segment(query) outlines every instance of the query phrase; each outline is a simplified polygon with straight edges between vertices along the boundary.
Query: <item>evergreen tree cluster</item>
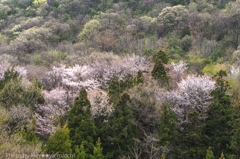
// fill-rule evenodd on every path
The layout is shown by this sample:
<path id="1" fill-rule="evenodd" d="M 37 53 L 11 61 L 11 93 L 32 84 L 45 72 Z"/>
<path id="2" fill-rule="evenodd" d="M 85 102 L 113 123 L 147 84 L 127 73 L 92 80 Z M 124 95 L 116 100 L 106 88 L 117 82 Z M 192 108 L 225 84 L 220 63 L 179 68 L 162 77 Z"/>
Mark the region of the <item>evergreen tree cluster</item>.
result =
<path id="1" fill-rule="evenodd" d="M 91 119 L 91 105 L 88 99 L 86 89 L 82 88 L 79 95 L 75 100 L 74 105 L 69 113 L 67 124 L 62 128 L 58 126 L 56 133 L 51 135 L 46 145 L 46 151 L 49 153 L 75 153 L 76 158 L 95 158 L 99 159 L 106 158 L 116 158 L 126 156 L 134 158 L 133 150 L 129 150 L 138 142 L 142 143 L 144 139 L 144 134 L 137 123 L 139 122 L 135 113 L 132 100 L 128 94 L 121 91 L 137 83 L 142 83 L 142 74 L 141 71 L 135 79 L 129 76 L 126 79 L 125 83 L 120 83 L 117 76 L 113 78 L 109 86 L 109 93 L 114 105 L 114 112 L 109 116 L 99 118 L 100 121 L 95 121 Z M 221 158 L 232 158 L 239 156 L 239 110 L 235 111 L 231 104 L 230 95 L 226 92 L 229 88 L 228 82 L 224 78 L 227 72 L 220 70 L 214 77 L 216 80 L 216 88 L 212 93 L 214 99 L 206 113 L 207 117 L 202 117 L 198 111 L 190 112 L 187 116 L 187 123 L 183 123 L 182 125 L 178 125 L 178 119 L 172 107 L 167 102 L 161 106 L 162 112 L 158 130 L 158 142 L 153 146 L 165 148 L 161 154 L 161 158 L 192 159 L 204 158 L 208 159 Z M 141 154 L 143 158 L 148 156 L 146 152 Z M 146 147 L 140 144 L 140 149 Z M 114 88 L 117 92 L 114 93 Z"/>
<path id="2" fill-rule="evenodd" d="M 75 159 L 124 159 L 128 158 L 145 159 L 240 159 L 240 19 L 240 0 L 100 0 L 1 0 L 0 5 L 0 143 L 0 158 L 5 158 L 5 153 L 18 154 L 22 149 L 24 153 L 55 154 L 75 154 Z M 10 65 L 17 66 L 6 69 Z"/>
<path id="3" fill-rule="evenodd" d="M 216 89 L 212 91 L 214 99 L 206 113 L 207 117 L 205 118 L 199 115 L 199 112 L 195 111 L 189 113 L 187 117 L 188 117 L 188 122 L 184 124 L 182 130 L 179 130 L 177 123 L 177 119 L 174 112 L 172 111 L 170 106 L 166 104 L 163 107 L 163 112 L 161 117 L 160 140 L 160 145 L 164 146 L 165 145 L 172 147 L 171 153 L 167 154 L 173 158 L 204 158 L 208 159 L 221 158 L 226 158 L 223 156 L 227 156 L 227 158 L 239 158 L 239 148 L 237 151 L 238 137 L 236 128 L 239 122 L 239 111 L 235 111 L 231 104 L 230 96 L 227 92 L 229 89 L 229 84 L 224 78 L 226 75 L 226 71 L 220 70 L 214 77 L 212 77 L 216 79 Z"/>

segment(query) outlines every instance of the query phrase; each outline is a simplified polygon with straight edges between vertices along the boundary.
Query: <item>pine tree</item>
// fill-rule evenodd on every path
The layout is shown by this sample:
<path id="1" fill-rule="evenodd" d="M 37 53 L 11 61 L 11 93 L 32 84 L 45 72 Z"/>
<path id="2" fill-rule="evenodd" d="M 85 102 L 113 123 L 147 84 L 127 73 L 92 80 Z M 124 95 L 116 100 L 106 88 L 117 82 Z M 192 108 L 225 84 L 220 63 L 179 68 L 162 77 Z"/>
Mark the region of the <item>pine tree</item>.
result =
<path id="1" fill-rule="evenodd" d="M 207 144 L 209 141 L 209 137 L 204 134 L 202 134 L 202 123 L 200 118 L 199 117 L 199 113 L 195 111 L 192 112 L 187 115 L 188 119 L 188 124 L 187 122 L 185 126 L 184 124 L 184 131 L 182 136 L 181 147 L 183 158 L 202 158 L 205 156 L 205 152 L 207 148 Z"/>
<path id="2" fill-rule="evenodd" d="M 172 111 L 172 109 L 168 103 L 164 103 L 162 107 L 163 109 L 163 113 L 161 115 L 160 125 L 160 129 L 159 136 L 161 144 L 159 145 L 164 146 L 172 146 L 176 148 L 176 143 L 178 142 L 179 134 L 177 130 L 177 126 L 176 121 L 177 123 L 177 117 L 174 111 Z"/>
<path id="3" fill-rule="evenodd" d="M 118 100 L 121 94 L 121 90 L 118 76 L 116 74 L 110 82 L 109 87 L 109 94 L 108 92 L 109 98 L 109 103 L 113 103 L 115 104 Z"/>
<path id="4" fill-rule="evenodd" d="M 211 95 L 214 97 L 214 101 L 211 103 L 210 107 L 207 112 L 207 115 L 206 124 L 204 128 L 204 132 L 203 133 L 207 135 L 210 139 L 209 145 L 213 146 L 213 153 L 219 156 L 219 152 L 223 152 L 222 151 L 226 154 L 230 154 L 231 152 L 230 147 L 229 149 L 230 143 L 230 139 L 232 135 L 232 127 L 230 124 L 231 119 L 232 121 L 233 108 L 230 103 L 230 96 L 225 92 L 228 90 L 229 86 L 228 81 L 224 80 L 224 76 L 228 76 L 226 72 L 222 70 L 221 70 L 213 77 L 217 77 L 216 84 L 216 89 L 212 91 Z"/>
<path id="5" fill-rule="evenodd" d="M 134 86 L 134 79 L 132 75 L 131 74 L 127 74 L 127 76 L 126 74 L 120 82 L 120 87 L 121 91 L 125 91 L 123 90 L 131 88 Z"/>
<path id="6" fill-rule="evenodd" d="M 46 145 L 45 149 L 46 153 L 51 154 L 70 154 L 72 151 L 71 146 L 71 142 L 69 138 L 69 130 L 67 126 L 67 124 L 65 124 L 62 130 L 60 124 L 58 124 L 57 129 L 55 134 L 51 134 L 46 144 Z"/>
<path id="7" fill-rule="evenodd" d="M 74 102 L 74 105 L 70 111 L 68 117 L 68 127 L 70 131 L 70 138 L 72 142 L 72 149 L 75 150 L 74 147 L 83 143 L 85 147 L 86 151 L 86 159 L 91 158 L 94 147 L 94 142 L 93 144 L 94 139 L 96 136 L 96 128 L 92 119 L 91 118 L 91 106 L 90 102 L 87 97 L 87 93 L 85 89 L 86 88 L 82 88 L 78 97 L 77 96 Z"/>
<path id="8" fill-rule="evenodd" d="M 143 74 L 141 70 L 139 70 L 136 77 L 135 82 L 136 84 L 143 83 L 144 83 L 144 81 Z"/>
<path id="9" fill-rule="evenodd" d="M 106 154 L 106 158 L 116 158 L 120 155 L 128 155 L 129 151 L 129 146 L 130 146 L 135 143 L 134 142 L 133 138 L 137 138 L 138 136 L 138 131 L 137 127 L 131 122 L 134 122 L 133 112 L 132 111 L 128 104 L 129 101 L 130 103 L 130 97 L 127 93 L 123 93 L 125 94 L 122 94 L 118 102 L 114 107 L 115 109 L 114 113 L 110 116 L 109 120 L 106 124 L 104 130 L 105 131 L 102 131 L 104 141 L 103 150 Z"/>
<path id="10" fill-rule="evenodd" d="M 95 145 L 93 153 L 94 159 L 104 159 L 104 157 L 102 153 L 103 148 L 99 147 L 101 146 L 100 138 L 99 137 L 96 143 L 96 147 Z"/>
<path id="11" fill-rule="evenodd" d="M 161 50 L 158 51 L 158 52 L 153 55 L 153 60 L 156 64 L 160 59 L 162 62 L 162 63 L 167 64 L 169 60 L 169 58 L 166 53 Z"/>
<path id="12" fill-rule="evenodd" d="M 214 157 L 213 153 L 211 149 L 211 147 L 209 147 L 208 151 L 207 149 L 206 159 L 214 159 Z"/>
<path id="13" fill-rule="evenodd" d="M 236 109 L 234 114 L 233 117 L 231 124 L 233 127 L 232 133 L 233 133 L 232 139 L 231 142 L 231 148 L 234 152 L 234 153 L 237 157 L 238 159 L 240 156 L 240 104 Z"/>
<path id="14" fill-rule="evenodd" d="M 160 79 L 164 82 L 168 84 L 168 80 L 166 70 L 165 72 L 165 68 L 161 60 L 158 60 L 155 64 L 153 69 L 151 73 L 152 76 L 157 79 Z"/>

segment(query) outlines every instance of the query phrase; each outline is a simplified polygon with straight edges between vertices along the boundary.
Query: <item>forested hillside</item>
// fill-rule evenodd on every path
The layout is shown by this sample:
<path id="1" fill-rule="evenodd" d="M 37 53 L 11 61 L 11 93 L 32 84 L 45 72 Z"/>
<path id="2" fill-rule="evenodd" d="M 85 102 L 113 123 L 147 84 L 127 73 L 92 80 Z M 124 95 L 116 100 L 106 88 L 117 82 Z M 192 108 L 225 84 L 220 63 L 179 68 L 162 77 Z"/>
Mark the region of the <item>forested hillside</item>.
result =
<path id="1" fill-rule="evenodd" d="M 66 154 L 74 154 L 69 158 L 82 159 L 211 159 L 240 159 L 240 19 L 240 1 L 222 0 L 90 0 L 1 0 L 0 5 L 0 158 L 28 158 L 19 155 L 28 155 L 34 158 L 48 154 L 45 158 L 66 158 Z"/>

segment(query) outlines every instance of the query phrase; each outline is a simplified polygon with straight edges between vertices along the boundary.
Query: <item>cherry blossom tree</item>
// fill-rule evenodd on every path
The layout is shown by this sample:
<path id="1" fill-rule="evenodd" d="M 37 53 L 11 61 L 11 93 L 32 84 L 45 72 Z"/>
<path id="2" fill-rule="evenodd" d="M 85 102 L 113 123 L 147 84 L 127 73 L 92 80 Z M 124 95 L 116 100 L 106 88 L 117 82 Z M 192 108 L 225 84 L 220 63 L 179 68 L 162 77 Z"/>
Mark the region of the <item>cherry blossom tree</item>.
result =
<path id="1" fill-rule="evenodd" d="M 98 89 L 93 90 L 88 92 L 88 98 L 91 104 L 91 109 L 92 119 L 96 119 L 99 115 L 107 116 L 111 115 L 114 109 L 112 104 L 109 104 L 108 100 L 109 98 L 106 92 L 102 90 L 97 88 Z"/>
<path id="2" fill-rule="evenodd" d="M 121 58 L 110 61 L 97 61 L 93 63 L 86 65 L 75 65 L 72 67 L 67 67 L 63 65 L 59 67 L 53 67 L 51 71 L 47 72 L 42 79 L 42 84 L 46 89 L 45 91 L 41 91 L 46 102 L 42 105 L 36 105 L 37 112 L 43 112 L 43 116 L 37 113 L 37 122 L 38 128 L 37 132 L 42 135 L 50 133 L 56 129 L 54 121 L 56 120 L 56 116 L 62 116 L 68 114 L 70 107 L 73 103 L 74 99 L 78 94 L 82 87 L 85 87 L 88 93 L 88 98 L 91 104 L 92 119 L 96 119 L 100 115 L 107 116 L 111 114 L 113 110 L 113 106 L 108 103 L 108 98 L 107 92 L 103 91 L 100 87 L 107 87 L 109 83 L 112 79 L 114 75 L 118 75 L 120 77 L 120 81 L 126 74 L 136 75 L 139 69 L 143 71 L 150 62 L 147 57 L 142 57 L 134 55 L 129 55 Z"/>
<path id="3" fill-rule="evenodd" d="M 232 69 L 230 69 L 230 73 L 229 76 L 236 79 L 238 75 L 240 70 L 238 66 L 236 69 L 232 66 Z"/>
<path id="4" fill-rule="evenodd" d="M 36 116 L 37 116 L 37 120 L 36 122 L 38 126 L 37 133 L 42 135 L 46 134 L 50 134 L 52 131 L 56 129 L 56 125 L 55 123 L 56 119 L 57 119 L 62 116 L 67 115 L 71 108 L 70 106 L 73 104 L 74 100 L 78 95 L 67 91 L 61 87 L 57 87 L 57 88 L 50 91 L 45 90 L 43 91 L 42 92 L 45 102 L 44 104 L 36 104 L 35 107 L 37 111 Z M 41 112 L 44 114 L 42 115 L 41 115 L 37 112 Z"/>
<path id="5" fill-rule="evenodd" d="M 9 65 L 0 65 L 0 80 L 4 78 L 4 72 L 7 70 L 8 66 Z"/>
<path id="6" fill-rule="evenodd" d="M 73 104 L 74 100 L 78 95 L 78 93 L 73 93 L 64 89 L 63 87 L 58 87 L 50 91 L 44 90 L 42 93 L 45 100 L 45 104 L 36 104 L 35 106 L 37 111 L 35 115 L 37 116 L 37 120 L 36 122 L 38 126 L 37 133 L 44 136 L 45 135 L 49 135 L 51 132 L 56 130 L 56 125 L 57 125 L 56 121 L 58 122 L 60 117 L 64 117 L 63 116 L 68 114 Z M 108 103 L 108 99 L 107 92 L 104 91 L 100 89 L 96 88 L 97 89 L 88 91 L 88 98 L 91 104 L 91 109 L 92 119 L 96 119 L 99 115 L 110 116 L 113 110 L 113 106 Z M 38 112 L 42 112 L 43 115 L 39 115 L 42 114 Z"/>
<path id="7" fill-rule="evenodd" d="M 146 57 L 142 57 L 134 55 L 130 56 L 129 55 L 124 57 L 120 60 L 113 60 L 109 62 L 99 61 L 95 61 L 97 62 L 87 65 L 76 65 L 71 68 L 66 68 L 63 64 L 60 68 L 54 67 L 52 71 L 48 72 L 42 80 L 43 85 L 48 89 L 56 88 L 58 86 L 63 86 L 68 87 L 72 89 L 79 90 L 84 86 L 88 90 L 93 90 L 100 86 L 106 87 L 112 79 L 114 75 L 118 76 L 121 81 L 124 75 L 129 74 L 136 75 L 139 69 L 144 70 L 144 65 L 148 65 L 149 61 Z"/>
<path id="8" fill-rule="evenodd" d="M 178 87 L 177 83 L 181 81 L 185 76 L 185 72 L 188 68 L 187 67 L 187 63 L 183 62 L 184 61 L 179 61 L 179 63 L 170 62 L 172 63 L 170 64 L 164 64 L 164 66 L 167 71 L 167 75 L 169 80 L 170 86 L 174 89 Z"/>
<path id="9" fill-rule="evenodd" d="M 180 61 L 178 62 L 180 63 L 176 64 L 173 62 L 171 62 L 172 70 L 172 72 L 176 74 L 177 76 L 177 82 L 178 82 L 184 77 L 184 73 L 186 69 L 187 71 L 187 63 L 183 62 L 184 61 Z"/>
<path id="10" fill-rule="evenodd" d="M 91 68 L 87 65 L 80 66 L 78 65 L 73 66 L 73 68 L 66 68 L 63 64 L 62 66 L 58 68 L 54 66 L 52 71 L 46 73 L 46 74 L 42 79 L 43 86 L 47 88 L 46 89 L 50 90 L 59 86 L 62 86 L 66 88 L 76 92 L 76 91 L 82 89 L 80 88 L 85 87 L 88 89 L 94 89 L 99 86 L 98 82 L 92 78 L 91 77 Z"/>
<path id="11" fill-rule="evenodd" d="M 147 57 L 143 57 L 137 56 L 133 54 L 132 56 L 128 55 L 124 57 L 120 60 L 113 60 L 108 63 L 106 62 L 98 62 L 91 65 L 92 69 L 92 75 L 93 75 L 95 79 L 96 77 L 102 86 L 106 87 L 112 79 L 114 75 L 118 75 L 120 81 L 126 74 L 130 74 L 134 76 L 136 75 L 139 69 L 143 71 L 145 70 L 146 66 L 148 66 L 150 63 L 149 59 Z"/>
<path id="12" fill-rule="evenodd" d="M 178 89 L 176 90 L 169 91 L 167 94 L 167 100 L 172 106 L 173 104 L 173 109 L 174 111 L 178 116 L 180 123 L 185 122 L 187 121 L 187 117 L 188 113 L 194 111 L 199 111 L 203 118 L 203 116 L 206 111 L 211 103 L 212 97 L 210 94 L 215 88 L 215 81 L 212 80 L 209 76 L 205 74 L 204 76 L 200 76 L 196 75 L 189 76 L 178 83 Z"/>

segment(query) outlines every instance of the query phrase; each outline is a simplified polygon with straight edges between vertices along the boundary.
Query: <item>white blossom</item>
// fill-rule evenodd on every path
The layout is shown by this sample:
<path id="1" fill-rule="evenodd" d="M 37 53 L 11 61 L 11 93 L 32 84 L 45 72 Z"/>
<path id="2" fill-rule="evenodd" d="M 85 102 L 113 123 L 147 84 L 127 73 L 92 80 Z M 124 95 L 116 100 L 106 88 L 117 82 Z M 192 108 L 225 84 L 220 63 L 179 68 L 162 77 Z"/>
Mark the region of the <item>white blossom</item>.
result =
<path id="1" fill-rule="evenodd" d="M 215 88 L 215 81 L 212 80 L 209 76 L 205 74 L 204 76 L 196 76 L 198 75 L 189 76 L 185 79 L 178 83 L 178 88 L 177 90 L 169 91 L 167 94 L 167 99 L 170 104 L 173 105 L 173 109 L 178 116 L 180 120 L 180 122 L 186 122 L 188 113 L 192 111 L 197 111 L 201 113 L 203 115 L 208 108 L 210 104 L 212 97 L 210 94 Z"/>
<path id="2" fill-rule="evenodd" d="M 234 78 L 237 78 L 238 75 L 240 70 L 238 66 L 236 69 L 232 66 L 232 69 L 230 71 L 230 76 Z"/>
<path id="3" fill-rule="evenodd" d="M 109 104 L 108 100 L 109 98 L 106 92 L 102 90 L 97 88 L 98 89 L 93 90 L 89 92 L 88 93 L 88 98 L 91 104 L 91 109 L 92 119 L 94 119 L 98 117 L 99 115 L 108 116 L 112 114 L 113 109 L 113 105 Z"/>
<path id="4" fill-rule="evenodd" d="M 184 74 L 184 71 L 187 70 L 187 63 L 186 63 L 182 61 L 181 61 L 177 64 L 176 64 L 173 62 L 171 62 L 172 69 L 173 73 L 177 74 L 177 79 L 178 81 L 183 78 Z"/>
<path id="5" fill-rule="evenodd" d="M 54 66 L 53 65 L 53 70 L 49 72 L 46 73 L 44 77 L 43 77 L 41 81 L 42 81 L 43 86 L 47 89 L 50 89 L 55 88 L 61 85 L 62 81 L 62 77 L 64 74 L 64 70 L 65 68 L 63 66 L 59 68 L 58 68 Z"/>
<path id="6" fill-rule="evenodd" d="M 4 78 L 4 73 L 8 68 L 10 66 L 6 65 L 0 65 L 0 80 Z"/>
<path id="7" fill-rule="evenodd" d="M 68 111 L 69 113 L 71 107 L 69 106 L 73 105 L 74 99 L 79 95 L 77 94 L 73 94 L 65 90 L 61 87 L 57 87 L 57 88 L 50 91 L 45 91 L 47 90 L 42 91 L 42 94 L 44 98 L 45 102 L 44 104 L 36 104 L 35 107 L 37 111 L 38 112 L 43 112 L 43 115 L 38 114 L 40 113 L 36 113 L 37 117 L 37 122 L 38 128 L 37 132 L 42 135 L 48 134 L 51 133 L 52 130 L 55 130 L 54 122 L 56 121 L 56 117 L 57 117 L 68 114 Z"/>
<path id="8" fill-rule="evenodd" d="M 92 68 L 91 73 L 93 76 L 93 78 L 97 78 L 97 79 L 100 83 L 103 86 L 107 86 L 112 79 L 114 75 L 117 75 L 119 77 L 120 81 L 126 74 L 130 74 L 134 76 L 136 75 L 139 69 L 142 70 L 143 70 L 147 67 L 144 67 L 150 63 L 150 61 L 145 57 L 143 57 L 137 56 L 133 54 L 132 56 L 129 55 L 124 57 L 120 60 L 113 60 L 110 62 L 109 63 L 105 62 L 97 62 L 91 65 Z"/>
<path id="9" fill-rule="evenodd" d="M 23 67 L 18 66 L 14 67 L 14 70 L 20 73 L 18 74 L 25 79 L 27 79 L 27 70 Z"/>
<path id="10" fill-rule="evenodd" d="M 149 62 L 147 58 L 133 55 L 131 56 L 126 56 L 119 60 L 113 60 L 109 62 L 105 61 L 98 62 L 98 61 L 89 65 L 76 65 L 72 67 L 67 67 L 63 65 L 60 67 L 53 67 L 51 71 L 46 73 L 44 78 L 42 78 L 42 84 L 48 91 L 43 91 L 42 93 L 46 102 L 44 105 L 36 105 L 36 109 L 44 113 L 44 115 L 42 116 L 38 114 L 37 119 L 38 126 L 38 134 L 49 134 L 56 127 L 53 127 L 55 117 L 63 115 L 69 113 L 70 105 L 73 104 L 73 99 L 77 96 L 80 91 L 82 87 L 85 87 L 88 93 L 88 97 L 92 106 L 91 109 L 92 115 L 92 119 L 96 119 L 100 115 L 106 116 L 111 114 L 113 110 L 113 106 L 108 103 L 108 99 L 107 92 L 105 92 L 98 87 L 102 86 L 106 87 L 112 79 L 114 75 L 118 75 L 120 79 L 125 75 L 128 74 L 136 75 L 139 69 L 143 69 Z"/>

